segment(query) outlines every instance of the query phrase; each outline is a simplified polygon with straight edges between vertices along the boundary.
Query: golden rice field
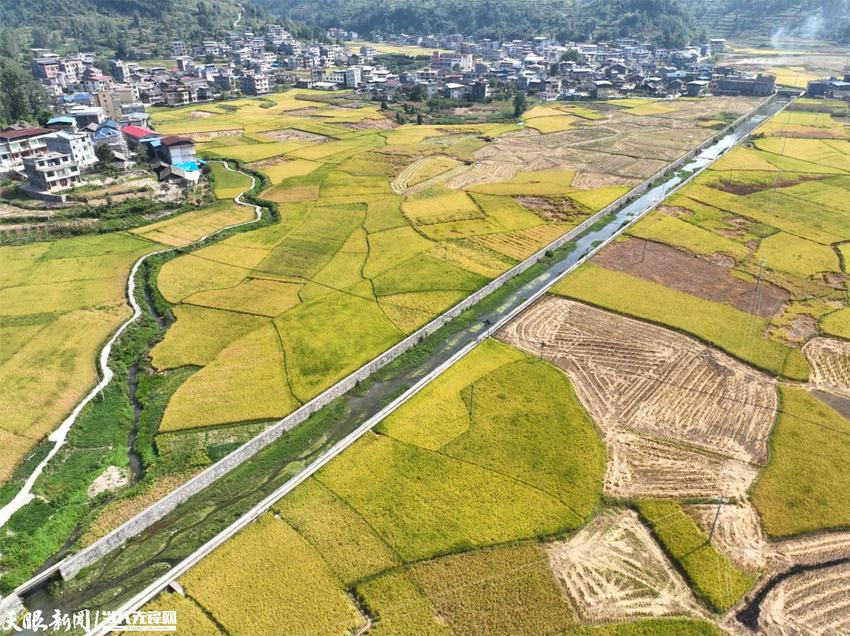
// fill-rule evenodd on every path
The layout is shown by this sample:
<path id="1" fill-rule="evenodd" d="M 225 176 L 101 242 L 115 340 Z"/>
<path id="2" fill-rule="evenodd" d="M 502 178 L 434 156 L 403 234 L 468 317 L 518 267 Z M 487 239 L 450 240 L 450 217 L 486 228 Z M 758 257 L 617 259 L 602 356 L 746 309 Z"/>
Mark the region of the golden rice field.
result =
<path id="1" fill-rule="evenodd" d="M 619 115 L 638 107 L 652 111 L 653 101 L 613 109 L 590 106 L 537 106 L 528 113 L 528 122 L 551 120 L 534 130 L 513 124 L 397 125 L 374 105 L 345 95 L 295 89 L 259 100 L 243 99 L 219 105 L 153 111 L 153 122 L 159 131 L 193 136 L 203 156 L 236 158 L 267 175 L 273 185 L 264 194 L 282 207 L 280 223 L 231 237 L 168 262 L 158 276 L 159 291 L 174 305 L 178 320 L 152 354 L 156 368 L 201 367 L 174 395 L 166 410 L 163 432 L 275 419 L 325 389 L 529 255 L 542 248 L 599 209 L 622 196 L 637 179 L 611 181 L 561 166 L 519 165 L 509 152 L 502 161 L 488 154 L 488 149 L 515 136 L 521 141 L 533 133 L 535 144 L 570 145 L 557 135 L 597 136 L 621 125 L 634 134 L 654 118 L 654 113 Z M 243 182 L 213 163 L 216 196 L 233 195 Z M 178 227 L 165 226 L 139 230 L 156 241 L 178 244 L 186 234 Z M 687 122 L 715 109 L 713 101 L 695 105 L 683 101 L 676 113 Z M 241 369 L 232 356 L 236 350 L 251 351 L 257 373 Z M 267 407 L 257 407 L 256 397 L 268 391 L 276 396 Z M 703 139 L 710 134 L 693 123 L 693 134 Z M 218 211 L 201 214 L 228 214 L 224 197 Z M 570 119 L 570 131 L 561 130 L 560 119 Z M 692 143 L 681 135 L 681 153 Z M 730 108 L 726 99 L 715 108 Z"/>
<path id="2" fill-rule="evenodd" d="M 758 128 L 752 140 L 733 149 L 648 216 L 627 231 L 631 241 L 641 239 L 673 247 L 676 251 L 662 256 L 658 250 L 612 246 L 557 287 L 559 293 L 681 329 L 771 373 L 802 381 L 809 377 L 809 366 L 799 350 L 809 339 L 820 334 L 843 335 L 848 302 L 846 273 L 842 266 L 843 245 L 850 241 L 850 223 L 845 202 L 850 194 L 850 145 L 847 121 L 828 112 L 805 110 L 812 107 L 807 101 L 781 113 Z M 824 131 L 840 131 L 840 137 L 824 138 Z M 691 271 L 688 277 L 678 276 L 679 271 Z M 730 294 L 735 287 L 744 294 Z"/>
<path id="3" fill-rule="evenodd" d="M 0 248 L 0 317 L 3 323 L 3 352 L 0 375 L 4 396 L 0 410 L 0 436 L 5 450 L 0 461 L 0 482 L 7 480 L 16 464 L 29 454 L 37 443 L 57 427 L 79 401 L 97 382 L 95 360 L 99 350 L 112 333 L 132 313 L 125 299 L 125 285 L 132 264 L 140 256 L 157 248 L 154 243 L 125 233 L 55 240 L 51 242 Z"/>
<path id="4" fill-rule="evenodd" d="M 344 633 L 362 625 L 365 620 L 317 551 L 287 523 L 268 513 L 232 540 L 223 545 L 180 579 L 187 593 L 200 607 L 211 613 L 231 634 L 282 633 L 302 633 L 307 626 L 313 633 L 324 634 Z"/>

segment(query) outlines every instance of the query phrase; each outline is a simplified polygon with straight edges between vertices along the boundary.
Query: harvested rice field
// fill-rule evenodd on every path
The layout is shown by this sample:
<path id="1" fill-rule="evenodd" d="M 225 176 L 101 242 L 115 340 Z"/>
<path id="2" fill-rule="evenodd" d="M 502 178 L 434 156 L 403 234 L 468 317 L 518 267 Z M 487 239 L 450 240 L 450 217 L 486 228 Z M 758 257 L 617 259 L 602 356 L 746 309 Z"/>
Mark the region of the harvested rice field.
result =
<path id="1" fill-rule="evenodd" d="M 633 511 L 614 509 L 600 514 L 589 524 L 567 540 L 548 543 L 545 547 L 553 571 L 582 622 L 597 623 L 646 617 L 700 615 L 699 605 L 686 584 Z"/>
<path id="2" fill-rule="evenodd" d="M 546 297 L 501 331 L 499 338 L 550 361 L 564 369 L 574 383 L 577 394 L 603 432 L 610 451 L 605 492 L 618 497 L 649 496 L 699 497 L 722 492 L 730 496 L 743 494 L 756 474 L 752 467 L 767 462 L 767 439 L 778 403 L 772 381 L 731 358 L 675 332 L 562 298 Z M 717 483 L 718 475 L 724 476 L 722 485 Z"/>
<path id="3" fill-rule="evenodd" d="M 850 586 L 850 563 L 845 563 L 836 566 L 796 575 L 786 579 L 769 592 L 761 607 L 760 633 L 787 636 L 798 634 L 843 634 L 850 631 L 850 601 L 846 592 Z"/>
<path id="4" fill-rule="evenodd" d="M 820 110 L 808 100 L 766 122 L 757 130 L 754 141 L 736 147 L 626 232 L 629 238 L 613 243 L 555 288 L 556 293 L 682 330 L 774 375 L 804 381 L 812 377 L 813 384 L 836 387 L 844 381 L 834 377 L 844 358 L 823 351 L 821 335 L 846 337 L 847 277 L 838 255 L 850 236 L 850 221 L 841 207 L 850 190 L 847 140 L 823 140 L 813 132 L 828 127 L 849 130 L 845 119 Z M 794 138 L 784 136 L 794 126 Z"/>

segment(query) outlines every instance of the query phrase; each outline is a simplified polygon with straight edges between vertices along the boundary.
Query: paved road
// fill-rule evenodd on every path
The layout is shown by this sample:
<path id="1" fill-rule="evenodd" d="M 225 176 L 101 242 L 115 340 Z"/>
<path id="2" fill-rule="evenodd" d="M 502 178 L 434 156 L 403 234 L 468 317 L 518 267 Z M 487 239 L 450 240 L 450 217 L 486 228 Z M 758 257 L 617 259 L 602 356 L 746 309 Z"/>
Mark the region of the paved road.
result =
<path id="1" fill-rule="evenodd" d="M 471 349 L 491 332 L 523 310 L 561 278 L 618 235 L 629 225 L 651 210 L 675 189 L 709 165 L 782 105 L 775 102 L 765 115 L 755 116 L 684 166 L 674 178 L 651 189 L 618 212 L 613 220 L 603 227 L 590 230 L 576 238 L 569 253 L 505 298 L 499 305 L 439 344 L 416 366 L 371 384 L 364 393 L 347 395 L 344 412 L 333 427 L 337 435 L 328 437 L 325 444 L 314 448 L 289 471 L 277 464 L 258 488 L 254 482 L 245 485 L 245 492 L 234 495 L 232 489 L 227 497 L 206 496 L 203 519 L 197 521 L 198 503 L 193 509 L 191 500 L 150 528 L 119 552 L 109 557 L 87 581 L 85 589 L 77 590 L 63 599 L 51 599 L 42 588 L 26 598 L 28 606 L 48 609 L 59 606 L 68 609 L 85 606 L 86 601 L 107 590 L 120 589 L 111 606 L 126 611 L 139 607 L 206 555 L 266 510 L 276 501 L 329 461 Z M 199 522 L 223 528 L 196 550 L 178 549 L 182 538 L 197 532 Z M 128 577 L 133 577 L 133 586 L 124 585 Z M 168 570 L 157 578 L 164 565 Z M 205 498 L 204 491 L 195 498 Z M 139 560 L 140 550 L 146 558 Z"/>

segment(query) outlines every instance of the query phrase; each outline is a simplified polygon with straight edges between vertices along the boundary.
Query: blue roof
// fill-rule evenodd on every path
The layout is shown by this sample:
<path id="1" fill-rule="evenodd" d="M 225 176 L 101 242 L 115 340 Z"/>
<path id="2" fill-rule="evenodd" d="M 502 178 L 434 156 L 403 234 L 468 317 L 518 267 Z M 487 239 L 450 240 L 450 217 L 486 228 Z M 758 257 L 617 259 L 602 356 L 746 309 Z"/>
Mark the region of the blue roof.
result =
<path id="1" fill-rule="evenodd" d="M 72 98 L 73 101 L 79 103 L 89 103 L 91 100 L 91 94 L 86 92 L 80 92 L 73 95 Z"/>
<path id="2" fill-rule="evenodd" d="M 72 117 L 68 116 L 59 116 L 49 119 L 46 125 L 58 124 L 56 123 L 74 124 L 76 120 Z"/>
<path id="3" fill-rule="evenodd" d="M 100 123 L 99 128 L 110 128 L 116 130 L 120 130 L 119 124 L 113 119 L 107 119 Z"/>
<path id="4" fill-rule="evenodd" d="M 189 161 L 176 164 L 176 168 L 177 167 L 188 172 L 199 171 L 204 163 L 201 159 L 197 161 Z"/>
<path id="5" fill-rule="evenodd" d="M 114 136 L 119 136 L 122 134 L 118 130 L 113 128 L 107 127 L 102 127 L 98 129 L 94 135 L 94 138 L 100 139 L 109 137 Z"/>

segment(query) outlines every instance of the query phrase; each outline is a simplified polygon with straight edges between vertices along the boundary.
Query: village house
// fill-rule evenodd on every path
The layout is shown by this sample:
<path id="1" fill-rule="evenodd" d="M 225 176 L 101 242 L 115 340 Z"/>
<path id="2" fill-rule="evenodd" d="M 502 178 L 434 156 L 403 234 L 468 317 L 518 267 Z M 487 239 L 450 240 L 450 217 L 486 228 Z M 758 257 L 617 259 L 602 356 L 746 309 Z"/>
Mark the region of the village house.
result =
<path id="1" fill-rule="evenodd" d="M 28 189 L 35 192 L 48 193 L 71 188 L 81 183 L 80 171 L 77 165 L 69 155 L 56 152 L 50 152 L 39 156 L 26 158 L 23 162 L 24 169 L 28 182 Z"/>
<path id="2" fill-rule="evenodd" d="M 46 145 L 48 153 L 56 153 L 66 155 L 82 170 L 97 162 L 93 141 L 89 133 L 78 131 L 67 130 L 61 130 L 46 138 Z"/>
<path id="3" fill-rule="evenodd" d="M 45 153 L 47 148 L 45 139 L 55 131 L 45 128 L 19 128 L 9 127 L 0 132 L 0 174 L 7 174 L 21 169 L 25 158 L 41 155 Z"/>

